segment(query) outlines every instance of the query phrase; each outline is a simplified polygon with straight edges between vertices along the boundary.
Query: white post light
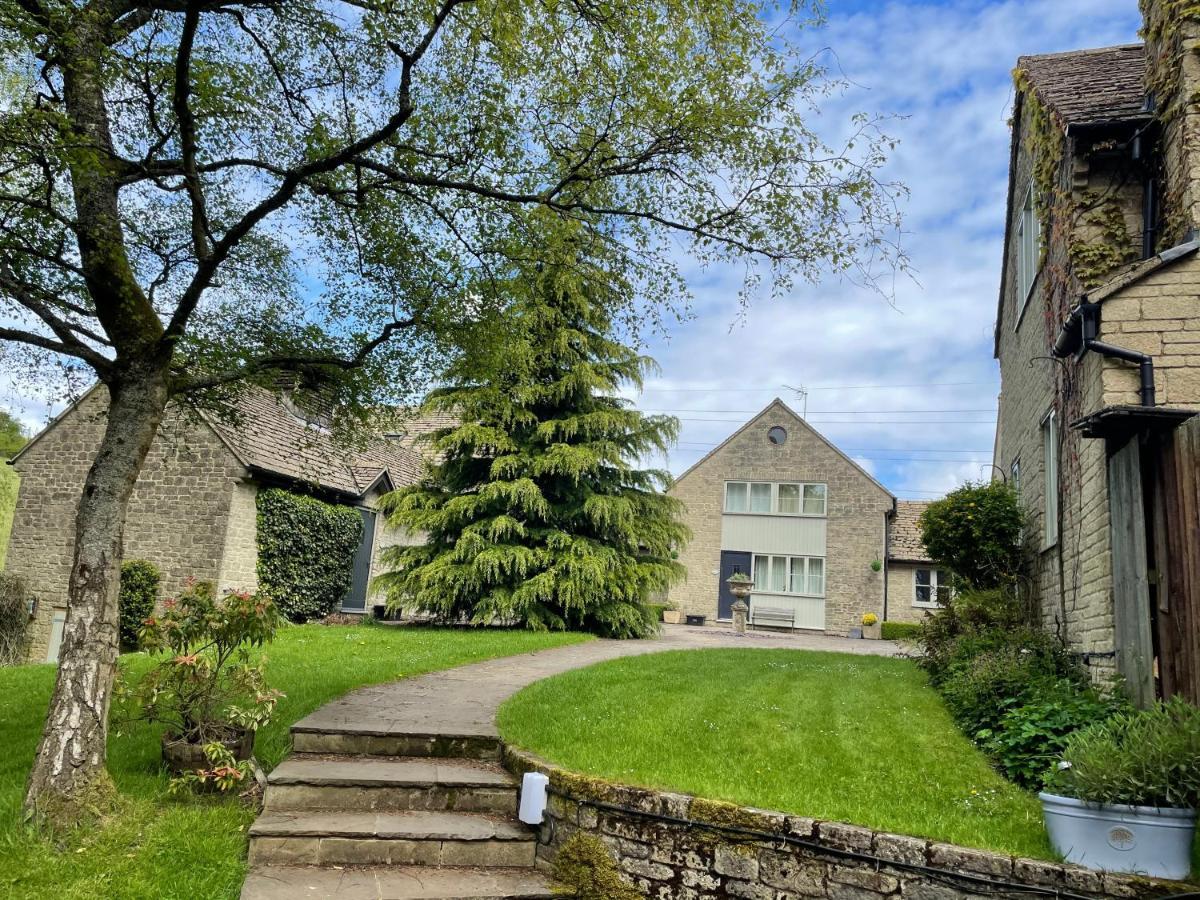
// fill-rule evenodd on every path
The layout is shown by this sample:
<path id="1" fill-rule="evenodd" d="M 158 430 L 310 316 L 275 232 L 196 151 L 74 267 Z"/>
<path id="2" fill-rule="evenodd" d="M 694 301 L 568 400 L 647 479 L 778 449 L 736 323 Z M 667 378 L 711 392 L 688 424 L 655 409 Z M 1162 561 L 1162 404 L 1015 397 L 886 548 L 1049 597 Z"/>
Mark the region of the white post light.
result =
<path id="1" fill-rule="evenodd" d="M 523 777 L 520 799 L 519 816 L 520 821 L 532 825 L 537 825 L 542 823 L 547 802 L 547 795 L 549 778 L 545 775 L 537 772 L 528 772 Z"/>

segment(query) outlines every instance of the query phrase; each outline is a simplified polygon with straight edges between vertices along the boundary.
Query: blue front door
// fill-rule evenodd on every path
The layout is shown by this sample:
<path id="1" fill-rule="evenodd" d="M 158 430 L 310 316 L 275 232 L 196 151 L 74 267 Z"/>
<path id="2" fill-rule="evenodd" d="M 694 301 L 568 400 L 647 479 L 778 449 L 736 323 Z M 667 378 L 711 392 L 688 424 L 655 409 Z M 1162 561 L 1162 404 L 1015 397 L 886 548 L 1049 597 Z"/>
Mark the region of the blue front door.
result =
<path id="1" fill-rule="evenodd" d="M 718 606 L 718 619 L 731 619 L 734 599 L 726 583 L 727 579 L 736 573 L 751 575 L 751 553 L 738 551 L 722 551 L 721 555 Z"/>

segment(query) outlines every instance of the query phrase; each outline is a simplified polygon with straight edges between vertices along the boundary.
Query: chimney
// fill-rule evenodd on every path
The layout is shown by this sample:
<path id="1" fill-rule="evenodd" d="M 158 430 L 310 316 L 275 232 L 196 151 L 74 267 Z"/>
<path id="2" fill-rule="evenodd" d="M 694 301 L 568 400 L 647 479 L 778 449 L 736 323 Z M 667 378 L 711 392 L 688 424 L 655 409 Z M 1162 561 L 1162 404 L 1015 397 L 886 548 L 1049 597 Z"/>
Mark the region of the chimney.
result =
<path id="1" fill-rule="evenodd" d="M 1162 247 L 1169 247 L 1186 240 L 1189 232 L 1200 227 L 1200 4 L 1171 0 L 1140 0 L 1144 22 L 1142 34 L 1146 42 L 1147 60 L 1147 93 L 1162 127 Z"/>

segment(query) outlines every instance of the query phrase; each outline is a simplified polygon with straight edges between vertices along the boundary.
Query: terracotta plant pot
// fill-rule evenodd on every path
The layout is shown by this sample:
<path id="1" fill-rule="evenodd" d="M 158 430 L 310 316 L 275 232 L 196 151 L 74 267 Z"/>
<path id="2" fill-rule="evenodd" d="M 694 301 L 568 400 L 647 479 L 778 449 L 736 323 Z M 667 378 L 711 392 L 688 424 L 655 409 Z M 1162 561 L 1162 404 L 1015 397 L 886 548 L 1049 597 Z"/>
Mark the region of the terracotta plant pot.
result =
<path id="1" fill-rule="evenodd" d="M 664 609 L 662 615 L 662 619 L 664 623 L 671 624 L 680 624 L 683 619 L 683 615 L 680 610 Z"/>
<path id="2" fill-rule="evenodd" d="M 168 770 L 174 775 L 209 768 L 210 763 L 204 751 L 204 744 L 187 742 L 170 733 L 164 733 L 161 738 L 162 758 Z M 251 730 L 231 729 L 231 736 L 219 742 L 233 753 L 236 760 L 241 761 L 250 759 L 253 753 L 255 732 Z"/>

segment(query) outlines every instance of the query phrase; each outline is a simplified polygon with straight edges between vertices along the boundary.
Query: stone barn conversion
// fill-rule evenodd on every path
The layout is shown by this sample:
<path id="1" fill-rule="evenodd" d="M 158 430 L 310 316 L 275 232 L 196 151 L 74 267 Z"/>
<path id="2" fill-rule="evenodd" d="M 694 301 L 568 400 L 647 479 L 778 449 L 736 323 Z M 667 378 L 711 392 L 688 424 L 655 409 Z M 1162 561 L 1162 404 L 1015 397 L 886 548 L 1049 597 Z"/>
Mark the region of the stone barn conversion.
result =
<path id="1" fill-rule="evenodd" d="M 887 562 L 886 620 L 918 624 L 943 605 L 951 588 L 950 573 L 937 567 L 929 557 L 923 543 L 919 522 L 920 515 L 929 505 L 928 501 L 901 501 L 897 503 L 889 534 L 889 550 Z"/>
<path id="2" fill-rule="evenodd" d="M 749 621 L 757 626 L 816 629 L 839 635 L 860 624 L 864 612 L 884 616 L 888 525 L 896 504 L 895 497 L 849 457 L 833 445 L 778 399 L 680 476 L 669 492 L 686 504 L 685 521 L 692 530 L 694 539 L 679 554 L 688 574 L 686 582 L 671 588 L 666 598 L 685 613 L 722 621 L 730 618 L 733 599 L 724 581 L 736 571 L 752 576 L 755 584 L 750 601 Z"/>
<path id="3" fill-rule="evenodd" d="M 399 539 L 374 512 L 375 503 L 385 491 L 415 482 L 425 469 L 422 457 L 412 449 L 410 437 L 427 429 L 419 422 L 407 433 L 381 438 L 363 450 L 349 451 L 336 446 L 326 431 L 287 400 L 254 388 L 238 399 L 233 425 L 204 414 L 171 410 L 152 447 L 132 497 L 125 532 L 125 558 L 147 559 L 161 569 L 161 597 L 176 595 L 188 578 L 214 582 L 220 591 L 257 587 L 256 496 L 263 488 L 280 487 L 357 509 L 364 522 L 363 537 L 355 560 L 352 587 L 341 603 L 345 612 L 363 612 L 368 604 L 368 582 L 376 573 L 380 548 Z M 103 429 L 107 403 L 106 389 L 97 385 L 49 425 L 11 460 L 21 478 L 6 570 L 26 580 L 36 601 L 30 648 L 31 661 L 55 661 L 66 610 L 66 595 L 73 548 L 75 509 Z"/>

